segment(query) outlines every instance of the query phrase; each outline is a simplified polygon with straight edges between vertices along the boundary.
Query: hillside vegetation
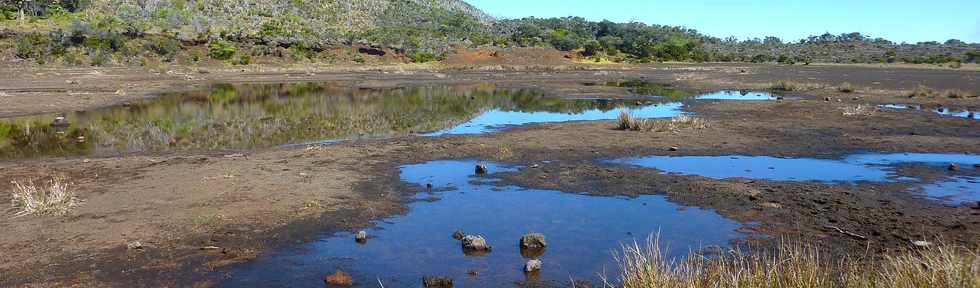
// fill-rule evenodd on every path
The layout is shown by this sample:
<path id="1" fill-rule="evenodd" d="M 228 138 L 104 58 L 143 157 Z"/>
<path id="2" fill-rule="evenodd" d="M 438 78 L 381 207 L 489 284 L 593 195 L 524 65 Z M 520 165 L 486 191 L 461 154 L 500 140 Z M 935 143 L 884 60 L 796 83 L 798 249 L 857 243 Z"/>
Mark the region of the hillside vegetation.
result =
<path id="1" fill-rule="evenodd" d="M 898 44 L 857 34 L 814 36 L 795 43 L 786 43 L 774 37 L 741 41 L 706 36 L 693 29 L 636 23 L 595 22 L 576 17 L 556 18 L 495 19 L 461 0 L 295 0 L 289 1 L 239 0 L 0 0 L 0 49 L 13 52 L 17 58 L 33 60 L 38 63 L 62 63 L 68 65 L 131 65 L 152 62 L 194 62 L 212 59 L 237 64 L 250 64 L 254 57 L 276 57 L 292 61 L 343 61 L 364 62 L 365 55 L 394 54 L 399 61 L 424 62 L 442 60 L 456 48 L 489 47 L 546 47 L 575 52 L 587 60 L 625 62 L 674 61 L 721 61 L 798 63 L 821 62 L 854 63 L 908 62 L 913 63 L 949 63 L 976 62 L 980 55 L 980 45 L 951 40 L 941 43 Z M 338 54 L 335 47 L 362 47 Z"/>

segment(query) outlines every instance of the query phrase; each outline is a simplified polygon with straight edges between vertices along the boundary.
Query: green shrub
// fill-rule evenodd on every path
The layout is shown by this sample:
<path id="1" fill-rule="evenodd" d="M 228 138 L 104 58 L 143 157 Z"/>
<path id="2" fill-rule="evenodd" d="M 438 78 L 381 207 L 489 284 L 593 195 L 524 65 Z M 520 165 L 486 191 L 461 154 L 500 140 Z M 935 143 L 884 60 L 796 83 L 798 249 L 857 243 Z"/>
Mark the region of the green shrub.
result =
<path id="1" fill-rule="evenodd" d="M 239 57 L 235 62 L 235 64 L 242 65 L 249 65 L 251 62 L 251 55 L 247 54 L 243 54 L 239 56 Z"/>
<path id="2" fill-rule="evenodd" d="M 52 48 L 53 44 L 51 38 L 36 32 L 32 32 L 18 37 L 16 43 L 16 56 L 23 59 L 36 59 L 41 60 L 47 56 Z"/>
<path id="3" fill-rule="evenodd" d="M 209 53 L 209 57 L 213 59 L 220 60 L 227 60 L 231 59 L 237 50 L 235 46 L 230 42 L 223 40 L 217 40 L 211 41 L 208 45 Z"/>
<path id="4" fill-rule="evenodd" d="M 112 57 L 111 53 L 105 50 L 99 49 L 90 49 L 88 55 L 89 53 L 90 64 L 93 66 L 103 66 L 112 63 Z"/>
<path id="5" fill-rule="evenodd" d="M 425 52 L 420 52 L 412 51 L 414 52 L 409 52 L 407 56 L 415 63 L 423 63 L 437 61 L 441 60 L 439 56 L 433 53 Z"/>
<path id="6" fill-rule="evenodd" d="M 175 60 L 176 56 L 182 47 L 179 40 L 167 37 L 158 37 L 147 39 L 147 42 L 143 44 L 143 48 L 158 55 L 166 62 L 171 62 Z"/>

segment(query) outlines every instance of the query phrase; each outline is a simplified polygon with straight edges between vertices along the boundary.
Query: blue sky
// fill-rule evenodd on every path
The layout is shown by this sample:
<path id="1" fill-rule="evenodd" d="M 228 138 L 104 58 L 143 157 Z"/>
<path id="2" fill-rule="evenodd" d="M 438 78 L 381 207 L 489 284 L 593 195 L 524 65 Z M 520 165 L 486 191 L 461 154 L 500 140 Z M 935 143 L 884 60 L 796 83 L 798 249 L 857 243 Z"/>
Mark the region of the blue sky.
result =
<path id="1" fill-rule="evenodd" d="M 786 41 L 795 41 L 806 36 L 828 32 L 835 34 L 858 32 L 875 37 L 882 37 L 896 42 L 943 41 L 953 38 L 969 42 L 980 42 L 980 0 L 825 0 L 819 1 L 771 0 L 727 1 L 682 0 L 663 1 L 659 0 L 466 0 L 472 4 L 494 16 L 507 18 L 580 16 L 592 20 L 608 19 L 616 22 L 637 21 L 648 23 L 694 28 L 706 34 L 719 37 L 735 36 L 741 39 L 749 37 L 777 36 Z"/>

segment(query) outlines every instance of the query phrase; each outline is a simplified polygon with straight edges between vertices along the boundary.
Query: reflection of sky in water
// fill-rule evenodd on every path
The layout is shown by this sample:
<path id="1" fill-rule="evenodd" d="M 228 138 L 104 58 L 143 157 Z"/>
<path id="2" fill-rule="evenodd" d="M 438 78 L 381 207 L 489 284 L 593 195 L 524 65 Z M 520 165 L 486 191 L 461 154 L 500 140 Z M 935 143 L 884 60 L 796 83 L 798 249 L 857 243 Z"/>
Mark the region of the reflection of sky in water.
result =
<path id="1" fill-rule="evenodd" d="M 966 110 L 962 110 L 947 108 L 935 108 L 929 110 L 935 113 L 946 116 L 950 116 L 964 118 L 980 119 L 980 114 L 975 111 Z M 923 107 L 921 105 L 913 104 L 884 104 L 879 106 L 880 108 L 895 109 L 923 110 Z"/>
<path id="2" fill-rule="evenodd" d="M 737 91 L 727 90 L 704 94 L 696 97 L 696 99 L 703 100 L 776 100 L 776 97 L 770 93 L 764 92 Z"/>
<path id="3" fill-rule="evenodd" d="M 486 112 L 466 122 L 451 128 L 428 134 L 428 136 L 433 136 L 459 134 L 477 134 L 494 132 L 508 126 L 541 123 L 577 121 L 608 120 L 617 119 L 622 109 L 615 109 L 604 111 L 596 109 L 588 110 L 581 113 L 531 112 L 505 111 L 495 109 Z M 683 114 L 681 103 L 669 103 L 665 104 L 651 105 L 636 108 L 626 108 L 633 116 L 643 118 L 663 118 L 679 116 Z"/>
<path id="4" fill-rule="evenodd" d="M 651 195 L 634 198 L 589 196 L 563 192 L 485 185 L 486 179 L 473 177 L 474 161 L 436 161 L 401 167 L 402 180 L 417 185 L 433 184 L 434 188 L 443 192 L 417 194 L 416 199 L 439 197 L 438 201 L 419 201 L 409 204 L 409 213 L 376 222 L 378 227 L 367 231 L 373 238 L 364 245 L 355 244 L 352 233 L 339 233 L 309 244 L 278 251 L 231 270 L 231 278 L 221 286 L 260 286 L 323 287 L 321 277 L 340 268 L 349 273 L 362 285 L 375 285 L 380 278 L 386 287 L 418 287 L 424 275 L 440 275 L 453 277 L 458 287 L 508 287 L 525 278 L 521 270 L 526 260 L 521 256 L 517 243 L 520 236 L 529 231 L 545 233 L 549 245 L 540 259 L 545 263 L 540 278 L 565 283 L 571 278 L 598 281 L 597 274 L 617 275 L 612 252 L 621 250 L 620 244 L 644 240 L 649 235 L 660 231 L 662 241 L 671 246 L 672 256 L 681 256 L 694 249 L 710 245 L 727 245 L 728 241 L 745 235 L 735 231 L 740 225 L 709 210 L 680 206 L 666 201 L 664 197 Z M 491 253 L 480 257 L 468 257 L 461 252 L 460 242 L 449 237 L 457 229 L 485 236 L 493 249 Z M 507 168 L 489 164 L 490 173 L 502 171 Z M 466 274 L 469 270 L 479 271 L 475 278 Z"/>
<path id="5" fill-rule="evenodd" d="M 652 156 L 616 160 L 612 162 L 647 167 L 673 173 L 694 174 L 717 179 L 742 177 L 773 180 L 778 181 L 812 181 L 833 182 L 856 181 L 891 181 L 895 175 L 891 172 L 891 167 L 883 166 L 904 163 L 929 163 L 941 165 L 956 163 L 963 165 L 972 165 L 980 162 L 980 155 L 950 154 L 909 153 L 908 154 L 860 154 L 849 156 L 841 160 L 805 158 L 781 158 L 766 156 Z"/>
<path id="6" fill-rule="evenodd" d="M 980 177 L 960 176 L 956 176 L 945 181 L 932 183 L 922 187 L 924 193 L 930 197 L 943 200 L 950 203 L 956 204 L 960 204 L 980 201 Z"/>
<path id="7" fill-rule="evenodd" d="M 848 156 L 842 159 L 782 158 L 763 156 L 655 156 L 621 159 L 610 162 L 652 168 L 667 172 L 703 176 L 716 179 L 735 178 L 748 178 L 781 181 L 855 182 L 860 181 L 880 182 L 915 181 L 919 179 L 899 176 L 894 171 L 894 165 L 907 164 L 920 164 L 936 166 L 943 168 L 951 163 L 955 163 L 966 169 L 973 169 L 973 164 L 980 164 L 980 155 L 923 153 L 895 153 L 891 154 L 859 154 Z M 948 195 L 955 195 L 954 200 L 976 200 L 980 197 L 975 178 L 971 180 L 960 176 L 934 183 L 925 187 L 926 194 L 932 197 L 941 198 Z"/>

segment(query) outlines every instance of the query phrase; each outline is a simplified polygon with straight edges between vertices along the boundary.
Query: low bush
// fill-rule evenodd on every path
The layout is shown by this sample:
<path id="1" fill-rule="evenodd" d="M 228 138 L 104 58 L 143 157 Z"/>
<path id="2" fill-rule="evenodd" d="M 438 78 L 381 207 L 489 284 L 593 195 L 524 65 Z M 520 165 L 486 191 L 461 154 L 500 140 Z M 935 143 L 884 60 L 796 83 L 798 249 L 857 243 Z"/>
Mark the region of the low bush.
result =
<path id="1" fill-rule="evenodd" d="M 208 56 L 213 59 L 220 60 L 227 60 L 231 59 L 234 55 L 236 53 L 237 49 L 233 43 L 223 40 L 215 40 L 208 43 Z"/>
<path id="2" fill-rule="evenodd" d="M 851 93 L 855 91 L 856 90 L 854 86 L 850 83 L 848 82 L 844 82 L 836 89 L 840 92 L 845 93 Z"/>

